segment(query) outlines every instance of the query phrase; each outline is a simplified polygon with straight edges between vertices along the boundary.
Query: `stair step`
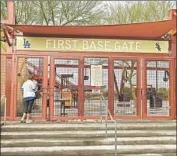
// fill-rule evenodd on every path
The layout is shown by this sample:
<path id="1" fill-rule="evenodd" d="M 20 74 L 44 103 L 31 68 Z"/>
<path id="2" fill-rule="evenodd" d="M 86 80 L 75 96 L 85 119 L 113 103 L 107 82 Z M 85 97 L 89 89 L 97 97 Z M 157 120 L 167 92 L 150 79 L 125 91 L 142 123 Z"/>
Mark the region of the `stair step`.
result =
<path id="1" fill-rule="evenodd" d="M 48 153 L 47 154 L 45 153 L 38 153 L 40 152 L 36 153 L 39 155 L 35 155 L 34 153 L 25 153 L 25 155 L 22 153 L 5 153 L 1 155 L 4 156 L 115 156 L 115 154 L 111 152 L 102 153 L 98 153 L 97 151 L 96 155 L 92 152 L 93 153 L 82 154 L 78 152 L 76 153 L 77 152 L 70 153 L 66 152 L 64 153 L 60 153 L 60 155 L 59 155 L 56 153 L 50 153 L 52 154 Z M 119 154 L 119 153 L 116 155 L 121 156 L 176 156 L 176 153 L 164 153 L 156 154 L 152 153 L 142 154 L 144 153 L 138 154 Z"/>
<path id="2" fill-rule="evenodd" d="M 91 120 L 92 121 L 87 121 L 57 122 L 40 122 L 36 121 L 31 124 L 22 124 L 18 122 L 7 122 L 1 129 L 1 156 L 48 156 L 50 155 L 55 156 L 115 156 L 115 124 L 108 121 L 107 139 L 106 137 L 105 124 L 104 120 L 101 124 L 100 122 Z M 176 121 L 163 121 L 165 120 L 157 121 L 148 121 L 140 120 L 142 121 L 132 120 L 131 121 L 117 120 L 117 126 L 118 156 L 176 156 Z"/>
<path id="3" fill-rule="evenodd" d="M 78 119 L 74 120 L 64 120 L 50 121 L 34 120 L 34 123 L 37 124 L 54 124 L 59 123 L 70 124 L 74 125 L 72 124 L 92 124 L 99 123 L 101 122 L 101 118 L 99 119 L 95 119 L 91 120 L 93 119 L 82 120 Z M 153 120 L 135 119 L 131 120 L 125 119 L 127 120 L 117 119 L 116 118 L 117 123 L 124 123 L 122 124 L 132 123 L 149 124 L 154 123 L 161 124 L 172 123 L 176 124 L 176 120 L 156 120 L 158 119 Z M 18 120 L 14 121 L 7 121 L 7 124 L 12 124 L 14 125 L 20 123 L 20 121 Z M 112 120 L 107 120 L 108 123 L 113 123 Z M 104 118 L 103 120 L 102 118 L 102 122 L 105 122 Z"/>
<path id="4" fill-rule="evenodd" d="M 20 132 L 22 131 L 16 132 L 2 132 L 1 135 L 1 139 L 15 139 L 22 138 L 20 139 L 31 138 L 36 138 L 36 136 L 39 138 L 65 138 L 66 136 L 72 138 L 87 138 L 94 137 L 96 138 L 101 137 L 105 137 L 105 131 L 101 130 L 103 131 L 43 131 L 41 132 L 37 131 L 29 132 L 31 131 L 25 132 Z M 120 137 L 139 137 L 158 136 L 174 136 L 176 135 L 176 131 L 168 130 L 158 130 L 154 131 L 146 130 L 120 130 L 117 132 L 117 136 Z M 110 130 L 109 132 L 108 130 L 108 137 L 112 137 L 115 135 L 115 131 L 114 130 Z"/>
<path id="5" fill-rule="evenodd" d="M 42 155 L 43 156 L 51 155 L 70 156 L 77 156 L 81 155 L 84 156 L 84 154 L 88 156 L 97 156 L 97 153 L 101 155 L 105 154 L 109 155 L 110 154 L 114 154 L 115 145 L 104 145 L 102 146 L 62 146 L 42 147 L 17 147 L 1 148 L 1 151 L 2 155 L 7 156 L 8 155 L 10 156 L 17 155 L 21 156 L 23 153 L 23 156 L 32 155 L 38 156 Z M 139 154 L 144 153 L 142 154 L 152 153 L 156 154 L 163 153 L 175 153 L 176 151 L 176 145 L 132 145 L 134 146 L 126 145 L 119 145 L 117 146 L 118 152 L 118 154 Z"/>
<path id="6" fill-rule="evenodd" d="M 176 153 L 166 153 L 156 154 L 152 153 L 149 153 L 145 154 L 121 154 L 118 156 L 176 156 Z"/>
<path id="7" fill-rule="evenodd" d="M 10 125 L 6 125 L 2 127 L 2 131 L 10 132 L 11 131 L 32 131 L 51 131 L 52 128 L 52 131 L 64 131 L 70 129 L 72 129 L 72 131 L 83 130 L 105 130 L 105 123 L 101 124 L 73 124 L 75 125 L 69 124 L 29 124 L 24 124 Z M 133 123 L 129 124 L 117 124 L 117 129 L 120 130 L 145 130 L 143 129 L 150 130 L 169 130 L 174 129 L 176 128 L 176 124 L 172 123 L 159 125 L 153 123 L 145 124 L 136 124 Z M 108 130 L 115 129 L 115 125 L 111 123 L 107 126 Z"/>
<path id="8" fill-rule="evenodd" d="M 1 139 L 1 147 L 25 147 L 36 146 L 40 147 L 51 146 L 71 146 L 96 145 L 114 145 L 115 141 L 115 138 L 104 138 L 94 139 L 96 138 L 85 139 L 85 140 L 77 138 L 78 139 L 72 139 L 60 138 L 58 139 L 18 139 L 12 140 L 14 139 L 9 139 L 5 140 Z M 125 138 L 118 138 L 118 145 L 143 145 L 152 144 L 150 145 L 157 144 L 176 144 L 176 138 L 174 137 L 129 137 Z"/>

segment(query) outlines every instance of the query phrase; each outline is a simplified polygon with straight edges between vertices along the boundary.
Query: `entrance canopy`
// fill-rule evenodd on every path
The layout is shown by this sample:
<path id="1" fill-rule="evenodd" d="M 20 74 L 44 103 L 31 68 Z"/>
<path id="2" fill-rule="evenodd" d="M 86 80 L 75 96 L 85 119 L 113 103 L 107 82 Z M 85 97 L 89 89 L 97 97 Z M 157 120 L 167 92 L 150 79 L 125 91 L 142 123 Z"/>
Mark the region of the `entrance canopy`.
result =
<path id="1" fill-rule="evenodd" d="M 6 25 L 12 27 L 17 30 L 23 33 L 23 36 L 38 37 L 63 37 L 90 38 L 112 38 L 127 39 L 131 39 L 160 40 L 166 34 L 176 29 L 176 19 L 172 19 L 174 20 L 168 20 L 152 22 L 136 23 L 130 24 L 110 25 L 87 26 L 54 26 L 34 25 Z"/>

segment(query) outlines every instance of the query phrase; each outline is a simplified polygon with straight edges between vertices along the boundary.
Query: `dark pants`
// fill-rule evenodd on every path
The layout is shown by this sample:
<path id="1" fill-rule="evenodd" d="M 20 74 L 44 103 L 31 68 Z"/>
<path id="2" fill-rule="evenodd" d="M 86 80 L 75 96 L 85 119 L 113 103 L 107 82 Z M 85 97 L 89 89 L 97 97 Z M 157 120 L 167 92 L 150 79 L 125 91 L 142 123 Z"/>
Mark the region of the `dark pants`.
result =
<path id="1" fill-rule="evenodd" d="M 31 113 L 34 102 L 34 99 L 27 101 L 24 100 L 24 113 L 30 114 Z"/>

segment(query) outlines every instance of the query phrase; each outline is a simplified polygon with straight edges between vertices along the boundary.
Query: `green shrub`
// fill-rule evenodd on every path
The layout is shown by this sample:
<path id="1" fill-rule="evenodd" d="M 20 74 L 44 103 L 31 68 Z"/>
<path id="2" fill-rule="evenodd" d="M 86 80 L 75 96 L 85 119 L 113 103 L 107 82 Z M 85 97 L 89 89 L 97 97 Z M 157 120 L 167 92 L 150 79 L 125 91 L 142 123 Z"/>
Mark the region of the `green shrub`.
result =
<path id="1" fill-rule="evenodd" d="M 169 100 L 169 90 L 165 88 L 159 88 L 157 91 L 158 95 L 159 93 L 161 97 L 162 99 L 163 100 Z"/>
<path id="2" fill-rule="evenodd" d="M 133 99 L 132 95 L 132 91 L 131 88 L 125 87 L 124 90 L 124 94 L 128 95 L 129 97 L 130 95 L 130 99 Z"/>

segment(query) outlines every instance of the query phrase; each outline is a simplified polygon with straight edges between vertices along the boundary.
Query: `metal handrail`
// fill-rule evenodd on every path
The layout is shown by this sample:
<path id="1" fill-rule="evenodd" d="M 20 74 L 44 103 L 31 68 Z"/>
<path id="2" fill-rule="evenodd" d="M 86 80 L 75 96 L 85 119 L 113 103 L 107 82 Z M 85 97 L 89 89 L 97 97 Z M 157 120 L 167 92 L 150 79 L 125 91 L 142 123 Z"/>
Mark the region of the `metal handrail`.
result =
<path id="1" fill-rule="evenodd" d="M 5 125 L 6 123 L 6 95 L 2 95 L 4 96 L 1 96 L 1 103 L 4 98 L 4 123 L 1 125 Z"/>
<path id="2" fill-rule="evenodd" d="M 106 134 L 106 139 L 107 137 L 107 133 L 108 125 L 107 127 L 108 123 L 107 125 L 108 116 L 109 114 L 111 121 L 113 121 L 115 124 L 115 156 L 117 156 L 117 121 L 113 119 L 113 118 L 108 107 L 108 104 L 107 104 L 105 99 L 104 96 L 101 96 L 100 108 L 102 108 L 102 103 L 103 101 L 106 107 L 105 108 L 106 115 L 105 113 L 105 124 L 106 130 L 105 128 Z M 101 123 L 102 121 L 102 109 L 100 109 Z"/>

